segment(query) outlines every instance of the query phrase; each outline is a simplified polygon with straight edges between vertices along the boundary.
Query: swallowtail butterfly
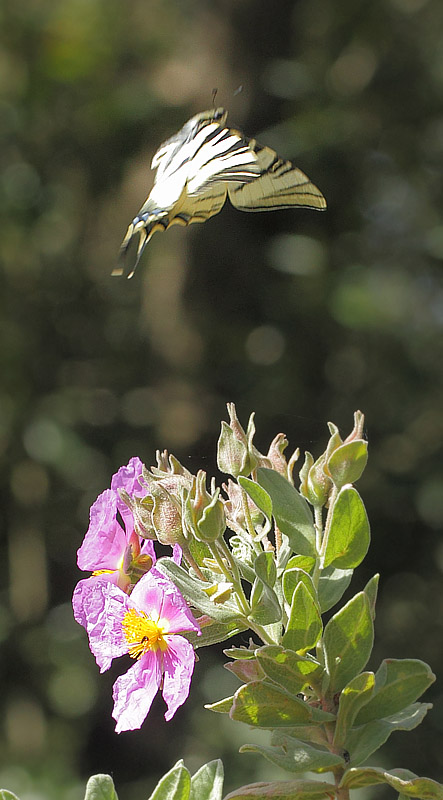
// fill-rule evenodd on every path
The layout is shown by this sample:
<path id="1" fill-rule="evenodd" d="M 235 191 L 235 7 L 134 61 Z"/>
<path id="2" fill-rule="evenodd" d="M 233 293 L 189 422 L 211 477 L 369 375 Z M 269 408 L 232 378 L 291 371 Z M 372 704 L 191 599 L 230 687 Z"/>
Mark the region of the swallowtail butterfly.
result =
<path id="1" fill-rule="evenodd" d="M 145 247 L 156 230 L 164 231 L 174 224 L 187 225 L 196 222 L 203 222 L 220 211 L 228 195 L 233 207 L 243 211 L 260 211 L 299 207 L 325 210 L 326 202 L 321 192 L 300 169 L 281 159 L 271 148 L 259 145 L 255 139 L 249 139 L 240 131 L 226 126 L 227 113 L 222 107 L 203 112 L 190 119 L 179 132 L 163 143 L 152 159 L 151 168 L 156 170 L 154 185 L 146 201 L 129 226 L 121 247 L 119 263 L 112 275 L 123 275 L 128 251 L 134 237 L 139 236 L 135 263 L 128 277 L 132 277 Z"/>

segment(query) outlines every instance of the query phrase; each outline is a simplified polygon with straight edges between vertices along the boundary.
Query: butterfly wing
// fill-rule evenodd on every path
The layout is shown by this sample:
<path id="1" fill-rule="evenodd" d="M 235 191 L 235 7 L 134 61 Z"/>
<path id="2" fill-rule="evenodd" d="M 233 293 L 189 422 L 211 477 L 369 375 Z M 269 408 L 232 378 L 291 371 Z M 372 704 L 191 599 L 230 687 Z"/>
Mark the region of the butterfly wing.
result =
<path id="1" fill-rule="evenodd" d="M 326 200 L 320 191 L 300 169 L 293 166 L 291 162 L 282 160 L 271 148 L 259 146 L 255 140 L 249 140 L 250 151 L 254 153 L 259 174 L 257 178 L 242 184 L 229 186 L 228 195 L 233 206 L 240 210 L 247 211 L 255 211 L 274 210 L 295 207 L 306 207 L 319 210 L 326 210 Z"/>
<path id="2" fill-rule="evenodd" d="M 187 122 L 179 132 L 162 144 L 152 159 L 152 168 L 156 170 L 154 185 L 145 203 L 129 226 L 121 247 L 119 264 L 112 274 L 124 274 L 128 251 L 134 238 L 139 237 L 135 264 L 129 276 L 131 277 L 148 242 L 156 230 L 166 230 L 173 224 L 188 225 L 195 222 L 203 222 L 220 211 L 228 195 L 233 205 L 240 210 L 257 211 L 302 206 L 320 210 L 326 208 L 326 202 L 322 194 L 303 172 L 287 161 L 281 160 L 271 148 L 262 147 L 236 130 L 225 126 L 226 115 L 224 108 L 200 113 Z"/>

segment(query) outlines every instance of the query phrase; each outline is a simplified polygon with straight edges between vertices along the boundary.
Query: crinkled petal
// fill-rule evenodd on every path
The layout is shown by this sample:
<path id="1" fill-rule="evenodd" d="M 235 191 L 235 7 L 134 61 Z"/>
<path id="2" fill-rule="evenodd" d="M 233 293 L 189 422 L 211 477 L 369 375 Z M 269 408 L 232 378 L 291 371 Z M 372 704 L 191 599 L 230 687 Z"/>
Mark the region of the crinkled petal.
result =
<path id="1" fill-rule="evenodd" d="M 143 465 L 138 457 L 134 457 L 129 460 L 127 465 L 120 468 L 116 474 L 114 474 L 111 480 L 111 489 L 115 492 L 117 500 L 117 507 L 123 519 L 128 536 L 130 536 L 134 526 L 134 520 L 132 512 L 125 502 L 120 498 L 119 489 L 124 489 L 130 496 L 141 497 L 148 493 L 147 488 L 141 485 L 139 478 L 142 474 Z"/>
<path id="2" fill-rule="evenodd" d="M 75 619 L 85 628 L 88 634 L 90 648 L 102 673 L 109 668 L 113 659 L 128 652 L 128 647 L 122 624 L 123 617 L 130 606 L 129 596 L 111 582 L 105 578 L 98 576 L 80 581 L 75 588 L 72 602 Z"/>
<path id="3" fill-rule="evenodd" d="M 144 611 L 153 617 L 157 617 L 168 620 L 168 634 L 184 631 L 194 630 L 200 633 L 200 629 L 180 592 L 170 580 L 153 568 L 150 572 L 143 576 L 133 589 L 131 596 L 131 600 L 139 609 Z"/>
<path id="4" fill-rule="evenodd" d="M 138 478 L 142 475 L 143 465 L 141 461 L 138 457 L 131 458 L 126 466 L 122 466 L 113 476 L 111 480 L 111 489 L 117 493 L 119 489 L 124 489 L 129 495 L 142 496 L 148 493 L 145 486 L 143 488 Z"/>
<path id="5" fill-rule="evenodd" d="M 128 730 L 132 730 L 140 728 L 149 711 L 155 696 L 160 686 L 162 674 L 160 651 L 149 651 L 123 675 L 116 680 L 113 690 L 114 707 L 112 715 L 117 722 L 115 729 L 117 733 Z"/>
<path id="6" fill-rule="evenodd" d="M 183 637 L 175 635 L 168 637 L 168 650 L 163 653 L 164 682 L 162 692 L 163 697 L 168 707 L 164 717 L 168 722 L 174 715 L 178 707 L 182 705 L 188 697 L 190 685 L 195 663 L 194 651 L 190 642 Z"/>
<path id="7" fill-rule="evenodd" d="M 127 539 L 124 531 L 116 519 L 117 504 L 116 495 L 112 490 L 105 490 L 97 499 L 91 507 L 90 512 L 90 524 L 82 544 L 77 553 L 77 562 L 80 570 L 117 569 L 124 553 Z"/>

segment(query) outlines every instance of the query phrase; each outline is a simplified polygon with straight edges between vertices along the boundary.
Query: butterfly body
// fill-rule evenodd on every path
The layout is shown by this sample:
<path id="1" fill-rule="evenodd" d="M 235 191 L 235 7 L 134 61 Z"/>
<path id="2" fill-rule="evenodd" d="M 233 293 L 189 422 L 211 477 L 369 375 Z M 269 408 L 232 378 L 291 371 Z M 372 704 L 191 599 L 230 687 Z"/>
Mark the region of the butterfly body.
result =
<path id="1" fill-rule="evenodd" d="M 139 236 L 136 261 L 128 277 L 132 276 L 146 245 L 156 230 L 165 230 L 173 224 L 187 225 L 196 222 L 203 222 L 220 211 L 227 197 L 236 208 L 246 211 L 259 211 L 302 206 L 322 210 L 326 208 L 326 202 L 322 194 L 303 172 L 287 161 L 281 160 L 271 148 L 260 146 L 255 139 L 249 139 L 240 132 L 225 125 L 227 112 L 221 108 L 197 114 L 185 124 L 179 132 L 162 144 L 152 159 L 151 168 L 156 170 L 154 185 L 146 201 L 129 226 L 121 247 L 119 266 L 112 273 L 118 275 L 123 274 L 127 253 L 133 238 Z"/>

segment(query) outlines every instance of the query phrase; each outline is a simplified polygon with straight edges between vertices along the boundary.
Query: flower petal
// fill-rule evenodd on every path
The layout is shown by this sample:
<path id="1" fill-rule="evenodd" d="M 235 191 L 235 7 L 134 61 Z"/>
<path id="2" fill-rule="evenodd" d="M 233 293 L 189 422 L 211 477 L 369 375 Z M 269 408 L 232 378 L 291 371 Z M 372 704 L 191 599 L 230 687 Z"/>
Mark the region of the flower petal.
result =
<path id="1" fill-rule="evenodd" d="M 117 722 L 115 729 L 117 733 L 128 730 L 140 728 L 151 707 L 154 698 L 160 686 L 162 674 L 160 651 L 149 651 L 123 675 L 116 680 L 113 690 L 114 706 L 112 715 Z"/>
<path id="2" fill-rule="evenodd" d="M 163 654 L 164 682 L 162 693 L 164 699 L 168 706 L 165 718 L 168 722 L 173 717 L 178 707 L 182 705 L 188 697 L 190 685 L 195 663 L 194 651 L 190 642 L 183 637 L 177 635 L 168 637 L 168 650 Z"/>
<path id="3" fill-rule="evenodd" d="M 88 634 L 90 648 L 102 673 L 109 668 L 113 659 L 128 652 L 128 647 L 122 624 L 123 617 L 130 606 L 128 596 L 120 589 L 107 579 L 97 576 L 79 582 L 75 588 L 72 601 L 75 619 L 85 628 Z"/>
<path id="4" fill-rule="evenodd" d="M 192 630 L 200 632 L 199 627 L 180 592 L 173 583 L 154 568 L 150 572 L 143 576 L 133 589 L 130 600 L 140 609 L 151 615 L 168 620 L 168 634 Z"/>
<path id="5" fill-rule="evenodd" d="M 122 466 L 113 476 L 111 480 L 111 489 L 118 493 L 118 489 L 123 489 L 130 495 L 142 496 L 148 493 L 146 487 L 142 487 L 139 480 L 140 476 L 142 475 L 143 465 L 141 461 L 138 457 L 134 457 L 129 460 L 127 466 Z"/>
<path id="6" fill-rule="evenodd" d="M 126 547 L 126 534 L 116 519 L 117 503 L 116 494 L 111 490 L 105 490 L 97 499 L 91 507 L 90 512 L 90 524 L 82 544 L 77 553 L 77 562 L 80 570 L 117 569 Z"/>

